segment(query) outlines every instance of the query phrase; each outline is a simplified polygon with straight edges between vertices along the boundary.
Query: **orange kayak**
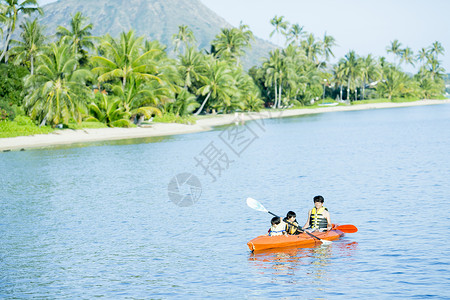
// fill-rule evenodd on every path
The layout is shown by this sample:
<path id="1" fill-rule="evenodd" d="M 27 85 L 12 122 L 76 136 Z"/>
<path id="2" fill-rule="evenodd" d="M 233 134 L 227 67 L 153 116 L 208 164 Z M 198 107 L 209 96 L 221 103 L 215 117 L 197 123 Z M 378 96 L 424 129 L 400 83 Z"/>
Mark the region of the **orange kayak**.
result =
<path id="1" fill-rule="evenodd" d="M 251 251 L 256 251 L 275 248 L 291 247 L 296 246 L 301 247 L 312 246 L 321 242 L 305 233 L 297 235 L 266 236 L 266 235 L 257 237 L 246 243 Z M 321 239 L 330 241 L 338 239 L 345 234 L 341 231 L 336 229 L 325 232 L 316 232 L 310 233 Z"/>

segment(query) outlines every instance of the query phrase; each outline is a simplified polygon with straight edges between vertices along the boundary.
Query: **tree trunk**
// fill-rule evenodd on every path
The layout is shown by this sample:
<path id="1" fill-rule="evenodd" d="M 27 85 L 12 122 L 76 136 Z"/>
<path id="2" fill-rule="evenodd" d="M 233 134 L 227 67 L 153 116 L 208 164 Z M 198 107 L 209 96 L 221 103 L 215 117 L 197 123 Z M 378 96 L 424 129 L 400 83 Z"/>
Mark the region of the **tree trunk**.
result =
<path id="1" fill-rule="evenodd" d="M 347 93 L 347 100 L 351 101 L 350 96 L 350 79 L 348 80 Z"/>
<path id="2" fill-rule="evenodd" d="M 362 91 L 362 100 L 365 100 L 365 86 L 366 82 L 365 79 L 363 84 Z"/>
<path id="3" fill-rule="evenodd" d="M 273 106 L 273 108 L 277 108 L 277 99 L 278 101 L 277 94 L 277 82 L 275 77 L 274 87 L 275 97 L 275 102 Z"/>
<path id="4" fill-rule="evenodd" d="M 342 102 L 343 98 L 343 86 L 341 83 L 340 88 L 340 99 Z"/>
<path id="5" fill-rule="evenodd" d="M 280 82 L 279 86 L 278 99 L 279 97 L 278 102 L 278 108 L 282 107 L 281 106 L 282 98 L 281 99 L 282 91 L 282 80 L 280 75 Z"/>
<path id="6" fill-rule="evenodd" d="M 11 38 L 12 34 L 11 32 L 12 30 L 11 25 L 12 27 L 11 23 L 7 30 L 7 34 L 6 43 L 5 41 L 4 49 L 0 57 L 0 63 L 5 57 L 5 63 L 9 62 L 8 61 L 8 56 L 6 56 L 6 55 L 8 51 L 9 45 Z"/>
<path id="7" fill-rule="evenodd" d="M 203 102 L 201 106 L 194 115 L 198 115 L 202 110 L 209 98 L 211 94 L 211 92 L 209 92 L 207 96 Z"/>
<path id="8" fill-rule="evenodd" d="M 30 60 L 30 71 L 31 75 L 34 75 L 34 55 L 31 55 Z"/>
<path id="9" fill-rule="evenodd" d="M 48 116 L 44 117 L 44 118 L 40 124 L 39 127 L 45 126 L 46 125 L 47 117 Z"/>

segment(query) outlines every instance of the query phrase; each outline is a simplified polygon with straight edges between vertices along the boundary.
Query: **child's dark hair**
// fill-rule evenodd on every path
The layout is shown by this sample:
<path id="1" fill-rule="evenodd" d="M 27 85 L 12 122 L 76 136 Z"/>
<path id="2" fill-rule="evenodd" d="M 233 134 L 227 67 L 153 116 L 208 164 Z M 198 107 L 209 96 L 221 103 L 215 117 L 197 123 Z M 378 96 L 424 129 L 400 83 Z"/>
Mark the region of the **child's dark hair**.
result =
<path id="1" fill-rule="evenodd" d="M 273 217 L 271 221 L 272 226 L 273 225 L 277 225 L 280 224 L 281 220 L 281 218 L 279 217 Z"/>
<path id="2" fill-rule="evenodd" d="M 314 202 L 319 202 L 324 203 L 324 198 L 322 196 L 318 195 L 319 196 L 316 196 L 313 198 Z"/>
<path id="3" fill-rule="evenodd" d="M 296 218 L 296 213 L 292 211 L 289 211 L 286 216 L 287 219 L 289 219 L 293 217 Z"/>

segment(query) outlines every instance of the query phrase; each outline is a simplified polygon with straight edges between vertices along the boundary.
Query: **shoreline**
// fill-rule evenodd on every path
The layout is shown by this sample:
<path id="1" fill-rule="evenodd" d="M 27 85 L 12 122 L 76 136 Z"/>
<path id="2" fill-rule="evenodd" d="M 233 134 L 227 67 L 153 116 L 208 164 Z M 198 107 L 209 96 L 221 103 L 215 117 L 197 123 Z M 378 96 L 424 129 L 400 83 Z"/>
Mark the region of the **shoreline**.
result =
<path id="1" fill-rule="evenodd" d="M 224 115 L 219 115 L 209 116 L 199 119 L 194 125 L 190 125 L 171 123 L 155 123 L 148 126 L 150 127 L 124 128 L 112 128 L 90 129 L 75 130 L 67 129 L 61 130 L 48 134 L 34 135 L 0 139 L 0 151 L 6 152 L 10 151 L 43 148 L 60 145 L 65 145 L 103 141 L 165 136 L 175 135 L 199 132 L 212 130 L 213 127 L 218 126 L 244 122 L 258 119 L 277 118 L 297 116 L 330 112 L 363 110 L 389 108 L 443 104 L 450 103 L 450 99 L 443 100 L 422 100 L 411 102 L 396 103 L 390 102 L 363 104 L 344 106 L 326 106 L 318 108 L 306 108 L 277 111 L 269 111 L 245 113 L 236 113 Z"/>

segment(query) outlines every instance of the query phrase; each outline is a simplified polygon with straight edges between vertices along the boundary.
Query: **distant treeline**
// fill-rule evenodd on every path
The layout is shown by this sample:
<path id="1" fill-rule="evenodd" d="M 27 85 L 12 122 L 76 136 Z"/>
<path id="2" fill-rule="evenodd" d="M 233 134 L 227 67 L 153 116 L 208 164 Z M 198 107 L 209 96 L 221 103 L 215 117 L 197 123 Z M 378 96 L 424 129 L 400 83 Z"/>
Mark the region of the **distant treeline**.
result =
<path id="1" fill-rule="evenodd" d="M 444 95 L 446 74 L 439 61 L 445 50 L 438 41 L 416 53 L 395 39 L 385 50 L 395 55 L 395 62 L 388 62 L 386 57 L 360 56 L 354 51 L 349 52 L 335 64 L 330 64 L 336 40 L 328 34 L 319 39 L 297 24 L 291 24 L 282 17 L 275 16 L 270 22 L 274 27 L 272 34 L 283 40 L 285 47 L 272 50 L 262 64 L 245 71 L 240 61 L 254 37 L 248 26 L 242 24 L 237 28 L 223 28 L 211 43 L 209 51 L 198 49 L 194 34 L 188 26 L 180 25 L 178 32 L 172 35 L 173 53 L 168 53 L 167 45 L 135 35 L 134 31 L 124 32 L 118 37 L 105 36 L 95 37 L 90 34 L 94 26 L 79 12 L 74 15 L 68 28 L 58 26 L 53 36 L 46 36 L 43 26 L 35 19 L 16 24 L 19 16 L 42 11 L 35 0 L 0 0 L 0 16 L 2 44 L 0 60 L 0 119 L 14 119 L 15 115 L 26 115 L 37 124 L 48 125 L 66 124 L 70 122 L 97 121 L 112 126 L 127 126 L 153 117 L 178 121 L 206 112 L 227 113 L 237 111 L 257 111 L 263 108 L 280 109 L 310 105 L 319 98 L 351 102 L 365 99 L 382 98 L 389 100 L 408 98 L 438 98 Z M 401 70 L 403 65 L 419 66 L 417 74 L 409 75 Z M 11 39 L 16 30 L 19 34 L 17 40 Z"/>

